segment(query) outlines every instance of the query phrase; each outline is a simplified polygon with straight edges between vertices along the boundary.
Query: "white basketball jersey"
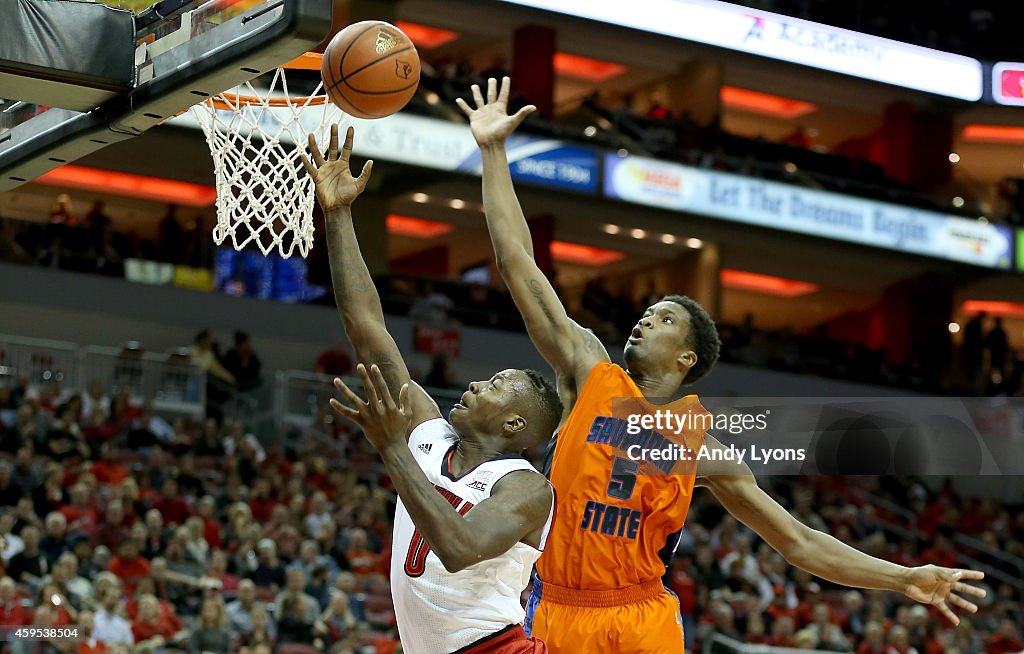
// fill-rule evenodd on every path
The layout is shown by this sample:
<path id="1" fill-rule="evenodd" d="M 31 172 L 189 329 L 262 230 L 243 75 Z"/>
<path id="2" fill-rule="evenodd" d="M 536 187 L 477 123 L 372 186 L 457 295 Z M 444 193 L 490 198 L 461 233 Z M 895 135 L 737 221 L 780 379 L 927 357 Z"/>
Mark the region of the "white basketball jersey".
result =
<path id="1" fill-rule="evenodd" d="M 503 554 L 454 573 L 448 572 L 417 530 L 400 499 L 395 516 L 391 568 L 392 593 L 403 650 L 408 654 L 451 654 L 485 639 L 511 625 L 521 624 L 526 616 L 519 599 L 529 580 L 533 566 L 542 552 L 520 541 Z M 409 446 L 417 462 L 435 488 L 462 515 L 490 496 L 491 488 L 508 473 L 520 470 L 536 471 L 524 457 L 509 455 L 487 461 L 456 477 L 449 469 L 450 456 L 454 453 L 457 434 L 446 420 L 438 418 L 420 424 L 410 433 Z M 542 534 L 542 548 L 550 528 L 552 515 L 550 513 Z"/>

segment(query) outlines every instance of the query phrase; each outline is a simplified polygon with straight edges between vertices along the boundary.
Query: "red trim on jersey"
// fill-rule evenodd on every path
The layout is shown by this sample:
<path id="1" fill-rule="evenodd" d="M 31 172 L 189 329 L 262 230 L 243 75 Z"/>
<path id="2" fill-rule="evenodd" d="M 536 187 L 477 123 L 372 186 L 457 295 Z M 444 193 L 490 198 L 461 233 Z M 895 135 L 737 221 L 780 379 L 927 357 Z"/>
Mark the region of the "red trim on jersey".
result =
<path id="1" fill-rule="evenodd" d="M 485 463 L 502 460 L 511 459 L 524 459 L 521 455 L 512 453 L 500 455 L 481 462 L 457 476 L 451 472 L 450 462 L 453 455 L 458 444 L 454 443 L 449 449 L 442 461 L 441 472 L 442 475 L 452 481 L 460 481 Z"/>

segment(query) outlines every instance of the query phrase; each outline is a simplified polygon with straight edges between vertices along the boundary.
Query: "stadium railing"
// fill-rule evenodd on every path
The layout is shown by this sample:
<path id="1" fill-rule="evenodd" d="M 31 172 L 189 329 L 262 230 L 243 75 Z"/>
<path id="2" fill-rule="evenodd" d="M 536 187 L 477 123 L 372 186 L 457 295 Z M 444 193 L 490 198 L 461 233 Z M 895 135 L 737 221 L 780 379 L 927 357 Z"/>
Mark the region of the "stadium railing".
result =
<path id="1" fill-rule="evenodd" d="M 48 383 L 52 382 L 76 387 L 81 386 L 81 381 L 79 368 L 80 358 L 79 348 L 76 344 L 62 341 L 48 340 L 4 334 L 0 334 L 0 383 L 11 386 L 17 385 L 22 377 L 30 384 Z"/>
<path id="2" fill-rule="evenodd" d="M 99 346 L 87 346 L 82 350 L 83 363 L 82 368 L 84 381 L 99 380 L 112 396 L 126 390 L 135 401 L 145 401 L 151 398 L 153 409 L 159 412 L 186 415 L 197 419 L 204 415 L 206 387 L 205 371 L 193 364 L 187 355 L 178 353 L 162 354 L 147 352 L 129 344 L 119 349 Z"/>
<path id="3" fill-rule="evenodd" d="M 330 398 L 338 396 L 333 385 L 334 376 L 313 372 L 298 370 L 284 370 L 277 373 L 274 396 L 274 412 L 279 421 L 279 426 L 284 427 L 288 426 L 304 428 L 313 425 L 320 414 L 325 411 L 330 411 L 328 403 Z M 446 402 L 454 403 L 459 401 L 464 391 L 423 387 L 444 411 Z M 341 378 L 351 388 L 359 392 L 362 386 L 359 376 L 346 375 Z"/>
<path id="4" fill-rule="evenodd" d="M 999 560 L 1010 566 L 1016 567 L 1017 573 L 1014 584 L 1020 589 L 1024 591 L 1024 558 L 1019 557 L 1002 551 L 992 547 L 983 541 L 974 537 L 963 534 L 956 534 L 953 538 L 954 542 L 967 548 L 970 548 L 982 552 L 988 556 Z"/>
<path id="5" fill-rule="evenodd" d="M 90 345 L 84 347 L 72 342 L 38 339 L 13 335 L 0 334 L 0 384 L 15 387 L 23 377 L 30 387 L 54 382 L 61 388 L 83 391 L 94 379 L 102 384 L 105 392 L 114 396 L 126 391 L 132 401 L 138 403 L 152 401 L 152 407 L 156 412 L 200 418 L 204 415 L 206 396 L 205 371 L 193 364 L 186 354 L 177 352 L 168 354 L 147 352 L 135 343 L 128 343 L 121 348 Z"/>

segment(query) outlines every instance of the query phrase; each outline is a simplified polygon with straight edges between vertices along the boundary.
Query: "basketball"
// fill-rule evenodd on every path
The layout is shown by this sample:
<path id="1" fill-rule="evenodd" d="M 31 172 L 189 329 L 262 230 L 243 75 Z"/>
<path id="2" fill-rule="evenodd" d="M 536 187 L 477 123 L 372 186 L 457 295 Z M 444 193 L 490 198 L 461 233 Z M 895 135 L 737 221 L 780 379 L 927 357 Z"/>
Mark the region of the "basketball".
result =
<path id="1" fill-rule="evenodd" d="M 420 77 L 420 61 L 415 47 L 409 38 L 398 28 L 386 22 L 372 20 L 353 23 L 335 35 L 324 52 L 321 67 L 323 83 L 332 102 L 353 117 L 372 119 L 385 117 L 402 109 L 415 93 Z"/>

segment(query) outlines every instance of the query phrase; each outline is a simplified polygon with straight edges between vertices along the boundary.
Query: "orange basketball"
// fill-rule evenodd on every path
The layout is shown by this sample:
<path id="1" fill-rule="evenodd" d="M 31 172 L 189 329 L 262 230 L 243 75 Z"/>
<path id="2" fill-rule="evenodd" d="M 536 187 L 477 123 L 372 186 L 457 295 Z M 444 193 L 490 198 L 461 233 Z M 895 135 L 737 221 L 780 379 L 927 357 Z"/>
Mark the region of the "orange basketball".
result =
<path id="1" fill-rule="evenodd" d="M 322 58 L 321 71 L 326 90 L 333 103 L 354 117 L 371 119 L 385 117 L 402 109 L 415 93 L 420 77 L 420 63 L 417 51 L 408 37 L 396 27 L 386 22 L 373 20 L 353 23 L 335 35 L 327 47 Z"/>

